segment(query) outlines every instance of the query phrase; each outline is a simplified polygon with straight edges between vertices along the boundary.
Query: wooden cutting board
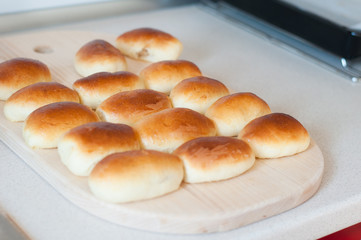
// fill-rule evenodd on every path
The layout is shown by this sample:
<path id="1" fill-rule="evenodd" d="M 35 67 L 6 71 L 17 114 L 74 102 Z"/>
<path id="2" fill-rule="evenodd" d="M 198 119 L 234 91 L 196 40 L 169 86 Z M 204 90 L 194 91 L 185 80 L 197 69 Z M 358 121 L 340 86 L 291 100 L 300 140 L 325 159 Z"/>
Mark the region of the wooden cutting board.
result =
<path id="1" fill-rule="evenodd" d="M 73 176 L 61 162 L 56 149 L 38 150 L 33 150 L 26 145 L 22 137 L 22 129 L 23 123 L 12 123 L 5 118 L 3 112 L 4 102 L 0 101 L 0 139 L 16 153 L 34 170 L 66 198 L 79 207 L 99 217 L 114 223 L 133 228 L 158 232 L 175 233 L 200 233 L 224 231 L 240 227 L 247 224 L 267 218 L 298 206 L 316 193 L 320 184 L 324 167 L 323 155 L 314 141 L 305 152 L 289 157 L 274 159 L 257 160 L 254 166 L 248 171 L 242 175 L 229 180 L 211 183 L 193 184 L 182 184 L 179 190 L 161 197 L 148 200 L 125 204 L 114 204 L 101 201 L 94 197 L 89 190 L 86 177 Z M 73 65 L 73 59 L 76 52 L 82 45 L 89 41 L 100 38 L 115 44 L 115 36 L 102 33 L 61 31 L 31 33 L 0 38 L 0 61 L 16 57 L 25 57 L 37 59 L 48 65 L 54 80 L 69 86 L 80 77 L 75 71 Z M 127 59 L 130 71 L 137 73 L 148 64 Z M 186 55 L 181 58 L 187 59 Z"/>

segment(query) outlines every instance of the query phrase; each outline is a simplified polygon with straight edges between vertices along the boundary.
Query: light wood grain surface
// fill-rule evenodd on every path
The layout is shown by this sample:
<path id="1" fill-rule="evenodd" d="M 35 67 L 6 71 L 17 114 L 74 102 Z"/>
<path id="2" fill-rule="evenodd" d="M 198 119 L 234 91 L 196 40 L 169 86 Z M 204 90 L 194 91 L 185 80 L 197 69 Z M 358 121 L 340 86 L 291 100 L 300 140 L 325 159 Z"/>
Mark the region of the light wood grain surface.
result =
<path id="1" fill-rule="evenodd" d="M 71 174 L 61 162 L 56 149 L 46 150 L 34 150 L 27 147 L 22 137 L 22 123 L 13 123 L 6 120 L 2 111 L 4 102 L 0 102 L 0 138 L 34 170 L 66 198 L 79 207 L 99 217 L 124 226 L 151 231 L 173 233 L 198 233 L 224 231 L 236 228 L 277 214 L 295 207 L 312 197 L 317 190 L 321 181 L 324 167 L 324 162 L 322 154 L 316 143 L 312 141 L 310 146 L 305 152 L 289 157 L 265 160 L 257 160 L 255 165 L 243 175 L 228 180 L 214 183 L 194 184 L 182 184 L 181 188 L 177 191 L 155 199 L 125 204 L 111 204 L 96 199 L 89 191 L 86 177 L 78 177 Z M 69 86 L 80 77 L 75 71 L 73 65 L 73 59 L 76 52 L 83 44 L 99 37 L 114 44 L 116 36 L 87 32 L 68 32 L 46 32 L 12 36 L 0 39 L 0 61 L 16 57 L 28 57 L 38 59 L 48 65 L 54 80 Z M 148 64 L 142 62 L 138 62 L 127 59 L 130 71 L 137 73 Z"/>

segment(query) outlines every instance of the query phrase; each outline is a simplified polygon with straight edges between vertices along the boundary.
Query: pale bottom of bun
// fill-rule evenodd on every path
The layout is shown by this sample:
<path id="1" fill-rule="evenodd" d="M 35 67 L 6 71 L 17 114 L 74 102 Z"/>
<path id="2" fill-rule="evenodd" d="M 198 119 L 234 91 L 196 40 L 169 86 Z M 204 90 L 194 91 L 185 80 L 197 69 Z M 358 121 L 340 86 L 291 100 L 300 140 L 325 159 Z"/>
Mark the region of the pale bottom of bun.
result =
<path id="1" fill-rule="evenodd" d="M 140 139 L 142 147 L 142 148 L 146 149 L 150 149 L 167 153 L 171 153 L 181 145 L 185 142 L 188 140 L 179 139 L 181 140 L 172 139 L 170 140 L 163 139 L 165 140 L 161 141 L 154 140 L 150 138 L 142 138 Z"/>
<path id="2" fill-rule="evenodd" d="M 308 147 L 310 143 L 310 139 L 308 138 L 301 142 L 300 141 L 296 142 L 291 142 L 291 141 L 278 144 L 271 144 L 263 142 L 259 142 L 245 139 L 242 139 L 247 142 L 253 150 L 257 158 L 278 158 L 282 157 L 289 156 L 305 151 Z"/>
<path id="3" fill-rule="evenodd" d="M 194 168 L 190 166 L 190 165 L 187 161 L 183 161 L 184 165 L 185 172 L 184 181 L 188 183 L 197 183 L 217 181 L 224 180 L 235 177 L 242 174 L 249 169 L 254 165 L 255 159 L 254 155 L 251 155 L 248 160 L 243 160 L 240 162 L 230 165 L 218 166 L 213 169 L 208 169 L 205 171 L 198 168 Z"/>
<path id="4" fill-rule="evenodd" d="M 51 138 L 47 138 L 47 137 L 40 134 L 34 134 L 32 131 L 24 129 L 23 134 L 24 139 L 28 146 L 29 146 L 32 148 L 56 148 L 60 137 Z"/>
<path id="5" fill-rule="evenodd" d="M 119 116 L 115 114 L 109 113 L 106 112 L 102 109 L 98 107 L 97 109 L 96 107 L 96 112 L 99 117 L 102 121 L 113 123 L 117 123 L 124 124 L 131 126 L 133 126 L 133 122 L 128 119 L 125 117 Z"/>
<path id="6" fill-rule="evenodd" d="M 179 188 L 181 181 L 177 174 L 169 173 L 160 174 L 151 174 L 150 178 L 146 181 L 142 180 L 125 181 L 121 181 L 117 182 L 109 180 L 99 181 L 93 181 L 89 177 L 89 185 L 90 189 L 94 195 L 100 199 L 110 202 L 117 203 L 123 203 L 144 200 L 153 198 L 167 194 L 176 190 Z"/>
<path id="7" fill-rule="evenodd" d="M 5 87 L 0 86 L 0 100 L 6 101 L 10 96 L 18 90 L 18 89 L 7 88 Z"/>
<path id="8" fill-rule="evenodd" d="M 94 94 L 91 96 L 82 93 L 78 91 L 79 96 L 80 98 L 80 102 L 85 105 L 93 109 L 96 109 L 101 103 L 102 102 L 109 96 L 102 96 L 99 94 Z M 94 96 L 95 95 L 97 96 Z"/>
<path id="9" fill-rule="evenodd" d="M 60 141 L 58 145 L 58 150 L 60 158 L 63 163 L 74 175 L 81 176 L 89 176 L 89 175 L 96 164 L 105 157 L 113 153 L 118 152 L 126 151 L 131 149 L 124 150 L 124 148 L 114 149 L 104 152 L 83 153 L 78 151 L 77 147 L 74 143 L 70 142 Z"/>
<path id="10" fill-rule="evenodd" d="M 7 119 L 14 122 L 24 121 L 28 115 L 30 115 L 31 112 L 37 109 L 37 106 L 31 107 L 25 107 L 20 105 L 12 104 L 5 103 L 4 108 L 4 114 Z"/>
<path id="11" fill-rule="evenodd" d="M 206 114 L 204 114 L 208 117 L 213 120 L 217 130 L 217 135 L 222 136 L 228 136 L 230 137 L 237 136 L 242 129 L 246 126 L 249 121 L 247 121 L 243 118 L 242 118 L 235 116 L 231 119 L 223 119 L 215 118 Z"/>
<path id="12" fill-rule="evenodd" d="M 146 182 L 138 181 L 130 182 L 126 184 L 118 185 L 114 185 L 110 183 L 102 183 L 89 181 L 89 185 L 90 189 L 95 196 L 103 200 L 108 202 L 119 203 L 124 203 L 137 201 L 149 199 L 164 195 L 168 193 L 172 192 L 178 189 L 180 184 L 177 183 L 171 179 L 166 180 L 165 182 L 163 178 L 154 176 L 153 181 L 144 181 Z"/>
<path id="13" fill-rule="evenodd" d="M 109 202 L 122 203 L 137 201 L 154 198 L 174 191 L 179 188 L 184 176 L 183 168 L 181 160 L 174 155 L 145 150 L 131 151 L 120 153 L 115 153 L 106 157 L 95 166 L 89 177 L 88 181 L 91 192 L 98 198 Z M 117 166 L 111 164 L 107 161 L 118 156 L 120 156 L 116 161 Z"/>
<path id="14" fill-rule="evenodd" d="M 84 77 L 100 72 L 110 72 L 125 71 L 127 70 L 127 66 L 125 62 L 120 61 L 112 63 L 108 62 L 107 62 L 92 64 L 84 63 L 84 64 L 77 62 L 76 61 L 74 65 L 77 72 L 79 74 Z"/>
<path id="15" fill-rule="evenodd" d="M 159 48 L 150 48 L 142 44 L 129 46 L 128 44 L 119 42 L 117 44 L 119 50 L 125 54 L 126 55 L 132 58 L 137 60 L 141 60 L 149 62 L 157 62 L 167 60 L 177 60 L 182 50 L 182 46 L 177 44 L 170 46 L 166 48 L 161 47 Z"/>

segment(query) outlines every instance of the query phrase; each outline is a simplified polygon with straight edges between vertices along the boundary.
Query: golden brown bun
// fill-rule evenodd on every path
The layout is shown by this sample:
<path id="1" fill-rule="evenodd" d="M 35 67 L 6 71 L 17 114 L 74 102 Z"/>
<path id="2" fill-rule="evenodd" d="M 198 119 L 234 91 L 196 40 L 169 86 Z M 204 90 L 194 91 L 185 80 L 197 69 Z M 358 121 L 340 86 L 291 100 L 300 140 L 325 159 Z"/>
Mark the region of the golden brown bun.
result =
<path id="1" fill-rule="evenodd" d="M 193 63 L 189 61 L 183 60 L 170 60 L 166 61 L 162 61 L 154 63 L 148 66 L 141 71 L 139 75 L 142 80 L 147 88 L 162 92 L 168 94 L 174 86 L 184 79 L 202 75 L 202 74 L 198 67 Z"/>
<path id="2" fill-rule="evenodd" d="M 248 144 L 241 140 L 229 137 L 217 136 L 219 137 L 202 137 L 191 140 L 185 143 L 175 150 L 174 153 L 180 157 L 184 164 L 185 174 L 184 181 L 190 183 L 195 183 L 215 181 L 223 180 L 237 176 L 241 174 L 253 166 L 255 159 L 254 153 Z"/>
<path id="3" fill-rule="evenodd" d="M 82 76 L 88 76 L 95 73 L 100 72 L 110 72 L 123 71 L 127 70 L 126 60 L 122 53 L 115 47 L 106 41 L 101 39 L 97 39 L 87 43 L 80 48 L 77 52 L 75 56 L 74 66 L 77 72 Z"/>
<path id="4" fill-rule="evenodd" d="M 147 89 L 139 89 L 137 90 L 127 91 L 118 93 L 110 97 L 100 104 L 96 111 L 102 120 L 115 123 L 122 123 L 132 125 L 137 121 L 145 116 L 155 113 L 168 108 L 172 107 L 170 100 L 167 95 L 153 90 Z"/>
<path id="5" fill-rule="evenodd" d="M 76 102 L 55 102 L 57 103 L 52 103 L 39 108 L 31 113 L 25 121 L 23 131 L 23 136 L 26 142 L 30 147 L 37 148 L 56 148 L 61 137 L 69 130 L 73 128 L 86 123 L 99 121 L 98 116 L 89 108 Z"/>
<path id="6" fill-rule="evenodd" d="M 240 133 L 238 137 L 239 138 L 247 142 L 251 147 L 255 153 L 256 157 L 263 158 L 275 158 L 292 155 L 303 151 L 307 149 L 310 143 L 310 138 L 307 131 L 299 121 L 288 115 L 281 113 L 273 113 L 255 119 L 248 123 Z"/>
<path id="7" fill-rule="evenodd" d="M 147 149 L 152 149 L 167 152 L 171 152 L 185 142 L 198 137 L 207 136 L 213 136 L 217 133 L 215 127 L 212 121 L 203 115 L 190 109 L 182 108 L 171 108 L 155 113 L 144 118 L 137 122 L 134 127 L 139 135 L 142 146 Z"/>
<path id="8" fill-rule="evenodd" d="M 148 62 L 156 62 L 166 60 L 176 60 L 179 56 L 182 50 L 182 45 L 180 41 L 171 35 L 162 31 L 156 29 L 148 28 L 138 28 L 140 29 L 135 29 L 122 34 L 116 40 L 116 44 L 118 49 L 124 54 L 134 59 L 147 61 Z"/>
<path id="9" fill-rule="evenodd" d="M 6 100 L 14 93 L 18 90 L 24 87 L 37 82 L 47 82 L 51 81 L 51 75 L 49 70 L 47 66 L 43 63 L 37 60 L 24 58 L 16 58 L 0 63 L 0 100 Z"/>
<path id="10" fill-rule="evenodd" d="M 144 85 L 137 75 L 130 72 L 122 71 L 113 73 L 105 72 L 96 73 L 84 78 L 82 78 L 74 82 L 73 87 L 78 93 L 81 99 L 82 103 L 94 109 L 96 109 L 99 105 L 102 102 L 109 97 L 119 92 L 132 90 L 137 89 L 144 88 Z"/>
<path id="11" fill-rule="evenodd" d="M 105 122 L 93 122 L 91 123 L 83 124 L 68 131 L 60 140 L 58 146 L 58 150 L 61 160 L 72 173 L 79 176 L 88 176 L 95 165 L 98 162 L 106 156 L 116 152 L 122 152 L 132 150 L 140 150 L 140 144 L 134 130 L 130 126 L 122 124 L 117 124 Z"/>
<path id="12" fill-rule="evenodd" d="M 75 102 L 79 102 L 79 98 L 77 93 L 73 90 L 59 83 L 53 82 L 39 82 L 30 85 L 19 90 L 10 96 L 5 103 L 4 108 L 4 113 L 7 119 L 11 121 L 24 121 L 29 114 L 38 108 L 51 103 L 56 102 L 68 101 Z"/>
<path id="13" fill-rule="evenodd" d="M 271 113 L 270 109 L 266 102 L 254 94 L 252 93 L 236 93 L 226 96 L 222 97 L 212 104 L 207 110 L 205 114 L 208 117 L 214 122 L 217 128 L 217 134 L 223 136 L 237 136 L 246 124 L 252 120 L 258 117 Z"/>
<path id="14" fill-rule="evenodd" d="M 94 195 L 103 200 L 111 202 L 121 203 L 148 199 L 163 195 L 178 189 L 183 179 L 183 166 L 181 160 L 176 156 L 171 154 L 148 150 L 139 150 L 137 151 L 131 151 L 120 153 L 115 153 L 106 157 L 95 166 L 89 177 L 89 186 Z"/>
<path id="15" fill-rule="evenodd" d="M 224 84 L 217 80 L 202 76 L 198 76 L 183 80 L 174 87 L 171 92 L 170 95 L 171 100 L 174 107 L 181 107 L 188 108 L 201 113 L 205 113 L 208 107 L 221 97 L 229 94 L 229 90 L 227 88 Z"/>

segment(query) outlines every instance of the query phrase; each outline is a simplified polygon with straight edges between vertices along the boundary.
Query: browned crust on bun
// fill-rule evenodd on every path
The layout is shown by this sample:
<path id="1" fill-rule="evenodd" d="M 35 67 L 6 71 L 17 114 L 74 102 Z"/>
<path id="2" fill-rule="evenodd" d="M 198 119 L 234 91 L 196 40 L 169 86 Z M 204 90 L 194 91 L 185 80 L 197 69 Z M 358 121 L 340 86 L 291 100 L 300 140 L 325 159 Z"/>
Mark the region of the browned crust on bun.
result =
<path id="1" fill-rule="evenodd" d="M 307 131 L 301 123 L 291 116 L 283 113 L 273 113 L 255 119 L 248 123 L 240 133 L 238 137 L 239 138 L 247 142 L 253 149 L 257 157 L 262 158 L 276 158 L 295 154 L 304 151 L 310 145 L 310 137 Z"/>
<path id="2" fill-rule="evenodd" d="M 205 114 L 208 117 L 214 122 L 217 128 L 217 134 L 225 136 L 237 136 L 244 126 L 252 120 L 258 117 L 271 113 L 271 109 L 265 101 L 254 94 L 249 92 L 240 92 L 222 97 L 212 104 L 207 110 Z"/>
<path id="3" fill-rule="evenodd" d="M 1 63 L 0 64 L 0 100 L 5 100 L 18 90 L 24 87 L 37 82 L 47 82 L 51 81 L 51 75 L 49 70 L 47 66 L 43 63 L 39 61 L 34 59 L 24 58 L 14 58 Z"/>
<path id="4" fill-rule="evenodd" d="M 147 88 L 166 93 L 168 94 L 174 86 L 175 86 L 184 79 L 202 75 L 200 69 L 193 63 L 189 61 L 183 60 L 165 60 L 167 61 L 162 61 L 151 64 L 142 70 L 139 75 L 142 80 Z"/>
<path id="5" fill-rule="evenodd" d="M 77 80 L 73 83 L 73 87 L 79 94 L 81 98 L 81 102 L 86 105 L 94 109 L 98 107 L 100 103 L 107 99 L 109 97 L 119 92 L 132 90 L 144 88 L 144 84 L 136 74 L 130 72 L 124 71 L 120 71 L 112 73 L 108 72 L 99 72 Z"/>
<path id="6" fill-rule="evenodd" d="M 75 102 L 79 102 L 79 97 L 77 93 L 73 90 L 59 83 L 55 82 L 38 82 L 25 87 L 19 90 L 10 96 L 5 103 L 4 107 L 4 111 L 5 115 L 9 120 L 14 121 L 24 121 L 27 116 L 32 112 L 38 108 L 45 105 L 55 102 L 70 101 Z"/>
<path id="7" fill-rule="evenodd" d="M 135 124 L 135 128 L 140 137 L 140 140 L 144 148 L 168 152 L 171 152 L 185 142 L 198 137 L 207 136 L 213 136 L 217 133 L 215 127 L 212 121 L 203 115 L 190 109 L 182 108 L 170 108 L 148 116 L 139 121 Z"/>
<path id="8" fill-rule="evenodd" d="M 208 107 L 221 97 L 229 94 L 228 88 L 221 82 L 215 79 L 210 78 L 203 76 L 195 76 L 197 77 L 188 78 L 183 80 L 176 85 L 171 91 L 170 96 L 172 103 L 174 107 L 183 107 L 188 108 L 204 114 Z"/>
<path id="9" fill-rule="evenodd" d="M 228 137 L 219 136 L 215 137 L 202 137 L 191 140 L 183 144 L 173 152 L 181 158 L 184 164 L 185 172 L 185 181 L 190 183 L 201 182 L 217 181 L 226 179 L 240 175 L 251 167 L 252 167 L 255 161 L 255 157 L 253 151 L 247 143 L 239 139 Z"/>
<path id="10" fill-rule="evenodd" d="M 102 119 L 106 121 L 117 123 L 122 123 L 126 124 L 131 125 L 146 116 L 160 111 L 172 107 L 170 100 L 167 95 L 153 90 L 147 89 L 139 89 L 137 90 L 127 91 L 118 93 L 110 97 L 100 104 L 101 105 L 97 108 L 97 112 Z"/>
<path id="11" fill-rule="evenodd" d="M 29 146 L 37 148 L 55 148 L 63 134 L 69 130 L 75 127 L 86 123 L 99 121 L 98 116 L 89 108 L 76 102 L 55 102 L 57 103 L 52 103 L 39 108 L 29 115 L 24 124 L 23 133 L 25 140 Z"/>
<path id="12" fill-rule="evenodd" d="M 117 37 L 116 41 L 118 49 L 124 54 L 134 59 L 146 61 L 151 62 L 156 62 L 164 60 L 174 60 L 178 58 L 182 50 L 182 44 L 178 39 L 171 35 L 167 33 L 157 29 L 151 28 L 139 28 L 124 33 Z"/>

